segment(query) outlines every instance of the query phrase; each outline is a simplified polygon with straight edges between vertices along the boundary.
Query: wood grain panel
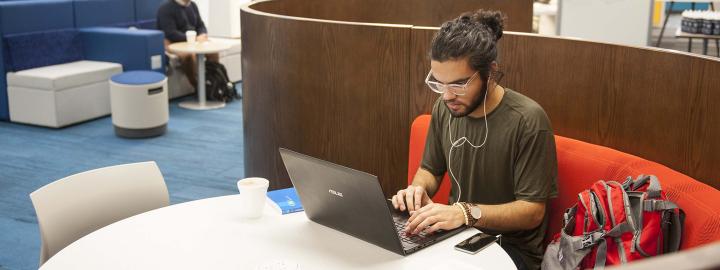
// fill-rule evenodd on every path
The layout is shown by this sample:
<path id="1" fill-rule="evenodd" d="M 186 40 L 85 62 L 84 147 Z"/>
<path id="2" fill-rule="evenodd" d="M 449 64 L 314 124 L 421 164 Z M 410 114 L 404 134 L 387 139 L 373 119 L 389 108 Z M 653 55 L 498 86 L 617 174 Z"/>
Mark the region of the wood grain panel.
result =
<path id="1" fill-rule="evenodd" d="M 390 27 L 328 23 L 309 20 L 295 20 L 262 15 L 244 10 L 242 14 L 242 32 L 243 40 L 243 104 L 246 175 L 271 178 L 271 189 L 287 187 L 290 183 L 277 149 L 283 147 L 379 176 L 383 188 L 388 194 L 396 192 L 405 174 L 407 163 L 407 141 L 409 137 L 409 125 L 407 120 L 408 80 L 408 44 L 411 30 L 407 27 Z"/>
<path id="2" fill-rule="evenodd" d="M 556 134 L 606 146 L 658 162 L 720 189 L 720 165 L 720 142 L 712 139 L 720 137 L 720 108 L 712 103 L 720 99 L 720 60 L 658 49 L 632 47 L 518 33 L 506 33 L 500 43 L 500 65 L 505 74 L 502 85 L 518 91 L 532 98 L 542 105 L 550 117 Z M 411 85 L 419 89 L 429 66 L 427 55 L 429 43 L 436 28 L 413 28 L 410 65 L 421 68 L 412 69 Z M 428 113 L 437 96 L 428 91 L 416 91 L 410 102 L 410 120 L 419 114 Z"/>
<path id="3" fill-rule="evenodd" d="M 365 10 L 353 0 L 348 0 L 336 5 L 321 5 L 321 0 L 309 0 L 300 5 L 294 0 L 258 2 L 242 10 L 243 38 L 243 52 L 245 158 L 247 175 L 273 178 L 272 189 L 289 186 L 287 175 L 277 152 L 277 147 L 285 147 L 380 176 L 383 190 L 389 195 L 405 185 L 407 145 L 410 123 L 418 114 L 429 113 L 436 96 L 422 83 L 429 68 L 428 51 L 429 43 L 437 28 L 429 27 L 410 27 L 417 23 L 404 18 L 406 25 L 383 25 L 326 21 L 283 16 L 254 11 L 256 7 L 287 15 L 326 14 L 318 17 L 326 19 L 354 16 L 359 19 L 383 18 L 410 0 L 380 2 Z M 502 84 L 527 95 L 540 103 L 548 113 L 557 134 L 607 146 L 661 163 L 718 188 L 720 171 L 720 142 L 714 139 L 720 137 L 720 109 L 712 103 L 720 98 L 720 60 L 656 49 L 630 47 L 562 38 L 554 38 L 507 31 L 500 43 L 500 66 L 506 75 Z M 430 16 L 415 16 L 431 20 L 442 20 L 439 15 L 434 19 Z M 414 6 L 425 7 L 418 1 Z"/>
<path id="4" fill-rule="evenodd" d="M 439 26 L 445 21 L 453 19 L 463 12 L 476 10 L 481 8 L 486 9 L 503 11 L 509 18 L 506 29 L 511 31 L 530 32 L 532 27 L 533 0 L 441 0 L 395 0 L 391 1 L 383 0 L 283 0 L 262 2 L 252 5 L 254 9 L 275 14 L 282 15 L 329 20 L 375 23 L 398 24 L 403 24 L 421 26 Z"/>

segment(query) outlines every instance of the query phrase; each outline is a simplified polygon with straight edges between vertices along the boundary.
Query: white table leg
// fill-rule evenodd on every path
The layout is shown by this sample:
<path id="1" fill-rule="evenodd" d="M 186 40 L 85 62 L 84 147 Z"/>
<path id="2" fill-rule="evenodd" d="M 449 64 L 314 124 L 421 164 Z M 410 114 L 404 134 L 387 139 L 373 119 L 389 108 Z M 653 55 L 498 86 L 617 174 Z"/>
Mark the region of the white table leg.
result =
<path id="1" fill-rule="evenodd" d="M 207 110 L 221 108 L 225 106 L 225 103 L 221 101 L 206 101 L 205 69 L 205 55 L 199 53 L 197 54 L 198 70 L 197 91 L 198 97 L 196 101 L 185 101 L 180 103 L 179 106 L 186 109 L 197 110 Z"/>

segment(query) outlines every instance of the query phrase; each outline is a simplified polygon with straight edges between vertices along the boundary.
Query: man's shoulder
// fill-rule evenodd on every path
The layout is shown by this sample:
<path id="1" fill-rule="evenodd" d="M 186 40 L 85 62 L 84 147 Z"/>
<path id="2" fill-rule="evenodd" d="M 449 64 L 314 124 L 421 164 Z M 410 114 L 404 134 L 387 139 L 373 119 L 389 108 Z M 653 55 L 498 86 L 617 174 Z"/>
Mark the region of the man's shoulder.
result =
<path id="1" fill-rule="evenodd" d="M 164 1 L 158 8 L 158 12 L 166 12 L 175 8 L 174 2 L 170 1 Z"/>
<path id="2" fill-rule="evenodd" d="M 506 104 L 510 109 L 518 114 L 527 125 L 542 129 L 549 129 L 549 120 L 545 111 L 536 101 L 514 90 L 507 88 L 505 94 Z"/>

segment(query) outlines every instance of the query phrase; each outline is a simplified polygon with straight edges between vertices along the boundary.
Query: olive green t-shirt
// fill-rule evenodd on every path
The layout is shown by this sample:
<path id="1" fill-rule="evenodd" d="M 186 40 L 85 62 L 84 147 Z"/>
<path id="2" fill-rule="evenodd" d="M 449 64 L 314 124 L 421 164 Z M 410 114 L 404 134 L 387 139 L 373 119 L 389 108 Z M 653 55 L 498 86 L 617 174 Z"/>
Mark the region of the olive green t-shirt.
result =
<path id="1" fill-rule="evenodd" d="M 440 98 L 435 102 L 421 166 L 436 176 L 443 175 L 451 164 L 451 186 L 450 203 L 454 203 L 459 195 L 460 201 L 488 205 L 509 203 L 518 200 L 534 202 L 542 202 L 557 196 L 557 166 L 555 142 L 550 122 L 544 110 L 533 100 L 510 89 L 505 89 L 505 93 L 500 103 L 487 117 L 487 139 L 485 118 L 460 117 L 456 118 L 451 116 L 448 108 Z M 514 246 L 520 251 L 524 261 L 531 269 L 539 269 L 543 253 L 543 240 L 547 224 L 547 214 L 541 225 L 534 229 L 523 231 L 502 232 L 483 229 L 486 233 L 503 235 L 503 245 L 508 244 Z M 461 188 L 452 180 L 452 174 L 458 182 Z M 451 149 L 451 142 L 455 142 L 456 147 Z M 485 144 L 478 148 L 472 147 L 482 145 L 485 139 Z M 467 141 L 460 138 L 467 137 Z"/>

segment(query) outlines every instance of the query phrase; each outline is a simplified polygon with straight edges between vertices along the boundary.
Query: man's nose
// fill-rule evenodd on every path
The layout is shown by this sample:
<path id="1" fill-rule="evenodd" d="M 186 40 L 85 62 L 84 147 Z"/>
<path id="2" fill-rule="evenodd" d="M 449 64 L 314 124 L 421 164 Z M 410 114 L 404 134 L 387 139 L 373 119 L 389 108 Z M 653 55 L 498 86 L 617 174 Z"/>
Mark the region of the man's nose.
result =
<path id="1" fill-rule="evenodd" d="M 443 99 L 444 100 L 446 101 L 453 100 L 458 96 L 453 93 L 448 89 L 446 88 L 442 95 Z"/>

